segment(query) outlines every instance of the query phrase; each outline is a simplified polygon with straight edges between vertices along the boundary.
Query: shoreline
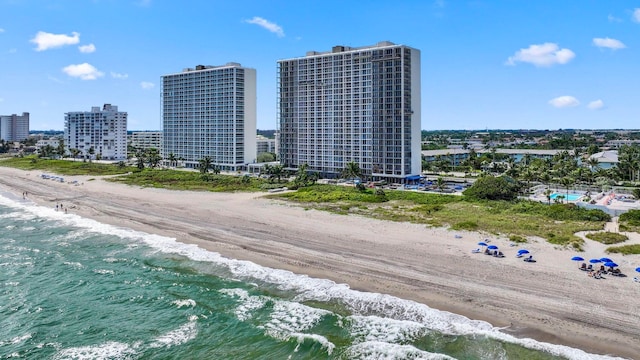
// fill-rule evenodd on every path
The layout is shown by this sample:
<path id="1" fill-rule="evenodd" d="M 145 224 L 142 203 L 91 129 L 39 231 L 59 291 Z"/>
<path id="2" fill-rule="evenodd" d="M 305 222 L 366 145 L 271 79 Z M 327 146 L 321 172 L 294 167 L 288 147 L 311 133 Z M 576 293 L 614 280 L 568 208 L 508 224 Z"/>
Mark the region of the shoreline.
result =
<path id="1" fill-rule="evenodd" d="M 235 259 L 252 261 L 257 264 L 348 284 L 352 289 L 387 294 L 425 304 L 433 308 L 488 322 L 510 335 L 578 348 L 588 352 L 634 358 L 640 353 L 640 286 L 632 281 L 633 264 L 640 267 L 640 256 L 613 255 L 629 278 L 590 279 L 569 260 L 576 252 L 561 250 L 542 240 L 525 244 L 539 262 L 530 264 L 515 258 L 516 248 L 510 248 L 508 239 L 471 232 L 454 232 L 439 228 L 428 228 L 423 225 L 376 220 L 352 215 L 347 216 L 306 209 L 280 201 L 262 198 L 266 194 L 196 192 L 134 187 L 102 181 L 98 176 L 67 176 L 83 184 L 78 186 L 41 179 L 40 172 L 0 167 L 0 187 L 18 196 L 25 190 L 34 203 L 49 207 L 62 202 L 69 212 L 105 223 L 171 237 Z M 470 252 L 488 236 L 507 256 L 501 259 Z M 589 243 L 581 257 L 604 257 L 603 246 Z M 640 241 L 637 233 L 631 241 Z"/>

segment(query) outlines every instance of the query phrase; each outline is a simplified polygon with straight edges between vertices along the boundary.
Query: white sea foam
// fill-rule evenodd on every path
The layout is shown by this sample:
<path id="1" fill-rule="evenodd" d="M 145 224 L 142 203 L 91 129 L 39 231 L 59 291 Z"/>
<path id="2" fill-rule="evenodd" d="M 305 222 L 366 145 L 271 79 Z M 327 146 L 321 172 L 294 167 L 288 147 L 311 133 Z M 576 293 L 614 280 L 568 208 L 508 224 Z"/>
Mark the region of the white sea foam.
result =
<path id="1" fill-rule="evenodd" d="M 472 320 L 460 315 L 434 309 L 413 301 L 400 299 L 389 295 L 352 290 L 345 284 L 337 284 L 331 280 L 311 278 L 305 275 L 298 275 L 288 271 L 263 267 L 251 262 L 225 258 L 217 253 L 206 251 L 192 244 L 179 243 L 175 239 L 113 226 L 82 218 L 73 214 L 63 214 L 52 209 L 12 201 L 0 195 L 0 204 L 25 210 L 17 213 L 16 217 L 31 218 L 37 216 L 58 220 L 65 224 L 85 228 L 91 231 L 141 241 L 158 251 L 185 256 L 193 260 L 210 262 L 227 269 L 236 278 L 244 281 L 268 284 L 285 291 L 290 291 L 300 294 L 293 300 L 298 301 L 312 300 L 317 301 L 337 301 L 345 305 L 356 315 L 374 315 L 382 317 L 415 322 L 425 325 L 428 329 L 454 335 L 484 335 L 490 338 L 519 345 L 574 360 L 601 360 L 622 359 L 603 355 L 589 354 L 579 349 L 541 342 L 531 339 L 521 339 L 501 332 L 485 321 Z M 28 212 L 33 215 L 22 215 Z"/>
<path id="2" fill-rule="evenodd" d="M 186 307 L 194 307 L 196 306 L 196 302 L 194 300 L 190 299 L 184 299 L 180 300 L 175 300 L 170 303 L 174 305 L 175 305 L 179 308 Z"/>
<path id="3" fill-rule="evenodd" d="M 335 348 L 335 345 L 331 342 L 325 337 L 317 334 L 293 333 L 289 336 L 296 339 L 298 343 L 293 352 L 298 352 L 300 345 L 304 344 L 308 340 L 319 343 L 323 349 L 325 349 L 330 356 Z"/>
<path id="4" fill-rule="evenodd" d="M 240 304 L 236 308 L 234 312 L 237 318 L 241 321 L 245 321 L 253 317 L 252 313 L 256 310 L 263 308 L 268 301 L 268 297 L 258 296 L 251 296 L 246 290 L 242 289 L 234 288 L 236 289 L 222 289 L 218 291 L 221 293 L 230 296 L 239 298 Z"/>
<path id="5" fill-rule="evenodd" d="M 84 267 L 81 263 L 77 262 L 69 262 L 67 261 L 62 264 L 78 269 L 82 269 Z"/>
<path id="6" fill-rule="evenodd" d="M 93 272 L 97 274 L 104 275 L 112 275 L 116 273 L 112 270 L 106 269 L 94 269 Z"/>
<path id="7" fill-rule="evenodd" d="M 32 338 L 32 334 L 30 333 L 25 334 L 20 336 L 17 336 L 9 340 L 5 341 L 0 341 L 0 346 L 9 345 L 16 345 L 21 343 Z"/>
<path id="8" fill-rule="evenodd" d="M 93 346 L 74 347 L 61 350 L 54 355 L 53 359 L 76 360 L 102 360 L 125 359 L 130 358 L 136 354 L 136 350 L 126 343 L 114 342 L 107 342 L 102 344 Z"/>
<path id="9" fill-rule="evenodd" d="M 428 332 L 427 327 L 423 324 L 411 321 L 403 320 L 397 320 L 389 318 L 383 318 L 376 316 L 349 316 L 345 319 L 349 326 L 350 332 L 355 342 L 374 342 L 397 343 L 406 343 L 423 336 Z"/>
<path id="10" fill-rule="evenodd" d="M 326 310 L 310 307 L 296 302 L 282 301 L 276 301 L 273 307 L 270 319 L 264 326 L 268 334 L 279 339 L 287 339 L 293 335 L 309 329 L 319 322 L 323 316 L 333 314 Z"/>
<path id="11" fill-rule="evenodd" d="M 368 359 L 391 360 L 411 359 L 416 360 L 455 360 L 455 358 L 442 354 L 432 353 L 420 350 L 410 345 L 405 345 L 391 344 L 384 342 L 369 341 L 353 345 L 348 349 L 347 353 L 348 359 Z"/>
<path id="12" fill-rule="evenodd" d="M 181 326 L 177 329 L 168 332 L 156 338 L 149 346 L 152 348 L 166 347 L 167 348 L 180 345 L 185 343 L 193 339 L 197 336 L 197 324 L 196 322 L 197 316 L 189 316 L 189 322 Z"/>

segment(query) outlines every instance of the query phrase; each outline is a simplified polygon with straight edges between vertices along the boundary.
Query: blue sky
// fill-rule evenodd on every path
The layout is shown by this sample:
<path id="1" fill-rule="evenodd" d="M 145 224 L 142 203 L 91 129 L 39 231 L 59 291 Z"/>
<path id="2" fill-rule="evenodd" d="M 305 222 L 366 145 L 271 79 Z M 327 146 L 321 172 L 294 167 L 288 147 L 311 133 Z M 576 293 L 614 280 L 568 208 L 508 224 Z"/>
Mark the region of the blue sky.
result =
<path id="1" fill-rule="evenodd" d="M 97 0 L 0 0 L 0 114 L 31 112 L 31 130 L 64 129 L 64 112 L 89 110 L 108 102 L 129 113 L 129 130 L 161 130 L 159 77 L 201 64 L 213 66 L 235 61 L 258 71 L 258 129 L 276 129 L 276 60 L 303 56 L 308 50 L 327 51 L 334 45 L 363 46 L 386 40 L 422 50 L 422 129 L 481 129 L 640 128 L 640 1 L 580 0 L 493 0 L 477 1 L 451 0 L 287 1 L 283 0 L 255 1 Z"/>

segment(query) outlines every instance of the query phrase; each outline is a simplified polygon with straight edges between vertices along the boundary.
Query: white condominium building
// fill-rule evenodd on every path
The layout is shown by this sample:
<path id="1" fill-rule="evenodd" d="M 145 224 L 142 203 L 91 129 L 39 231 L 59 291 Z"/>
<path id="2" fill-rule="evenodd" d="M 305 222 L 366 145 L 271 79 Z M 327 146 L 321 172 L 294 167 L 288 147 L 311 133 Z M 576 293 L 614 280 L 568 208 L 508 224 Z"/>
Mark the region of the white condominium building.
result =
<path id="1" fill-rule="evenodd" d="M 166 160 L 170 154 L 182 159 L 186 168 L 197 168 L 201 159 L 210 156 L 213 164 L 224 171 L 233 171 L 245 169 L 247 164 L 255 162 L 256 156 L 256 69 L 245 68 L 235 62 L 220 66 L 207 66 L 199 65 L 194 68 L 188 68 L 179 73 L 162 76 L 162 114 L 164 139 L 163 156 Z"/>
<path id="2" fill-rule="evenodd" d="M 335 46 L 331 51 L 323 52 L 310 51 L 303 57 L 278 61 L 278 119 L 280 161 L 287 169 L 295 169 L 306 163 L 309 169 L 328 177 L 337 177 L 349 162 L 356 162 L 367 178 L 400 181 L 419 175 L 421 170 L 420 50 L 384 41 L 373 46 L 357 47 Z"/>
<path id="3" fill-rule="evenodd" d="M 127 156 L 127 112 L 122 112 L 118 111 L 118 107 L 110 104 L 104 104 L 103 108 L 93 106 L 90 112 L 70 112 L 65 114 L 65 133 L 64 135 L 65 147 L 69 153 L 71 148 L 80 150 L 80 155 L 89 158 L 99 158 L 105 160 L 125 160 Z"/>
<path id="4" fill-rule="evenodd" d="M 163 135 L 162 131 L 135 131 L 130 133 L 127 138 L 128 144 L 129 145 L 135 148 L 144 149 L 149 149 L 154 148 L 162 152 Z"/>
<path id="5" fill-rule="evenodd" d="M 14 114 L 10 115 L 0 115 L 0 140 L 9 141 L 22 141 L 28 138 L 29 134 L 29 112 L 23 112 L 22 116 Z"/>

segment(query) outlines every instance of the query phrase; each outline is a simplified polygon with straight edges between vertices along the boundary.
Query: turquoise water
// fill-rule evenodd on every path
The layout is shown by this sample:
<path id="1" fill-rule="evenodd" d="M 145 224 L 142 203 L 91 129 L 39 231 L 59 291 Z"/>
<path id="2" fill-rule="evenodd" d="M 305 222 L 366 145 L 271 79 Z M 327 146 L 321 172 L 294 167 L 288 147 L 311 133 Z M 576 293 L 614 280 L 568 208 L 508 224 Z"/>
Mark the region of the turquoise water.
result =
<path id="1" fill-rule="evenodd" d="M 551 199 L 554 200 L 558 197 L 561 196 L 563 196 L 563 200 L 574 201 L 576 201 L 582 197 L 582 195 L 578 194 L 570 194 L 556 193 L 552 193 L 550 196 Z"/>
<path id="2" fill-rule="evenodd" d="M 610 359 L 603 356 L 592 356 L 577 349 L 514 338 L 498 331 L 487 323 L 432 309 L 424 305 L 380 294 L 353 291 L 344 285 L 259 266 L 249 262 L 232 260 L 168 238 L 109 226 L 76 216 L 0 197 L 0 358 L 25 359 L 453 359 Z"/>

